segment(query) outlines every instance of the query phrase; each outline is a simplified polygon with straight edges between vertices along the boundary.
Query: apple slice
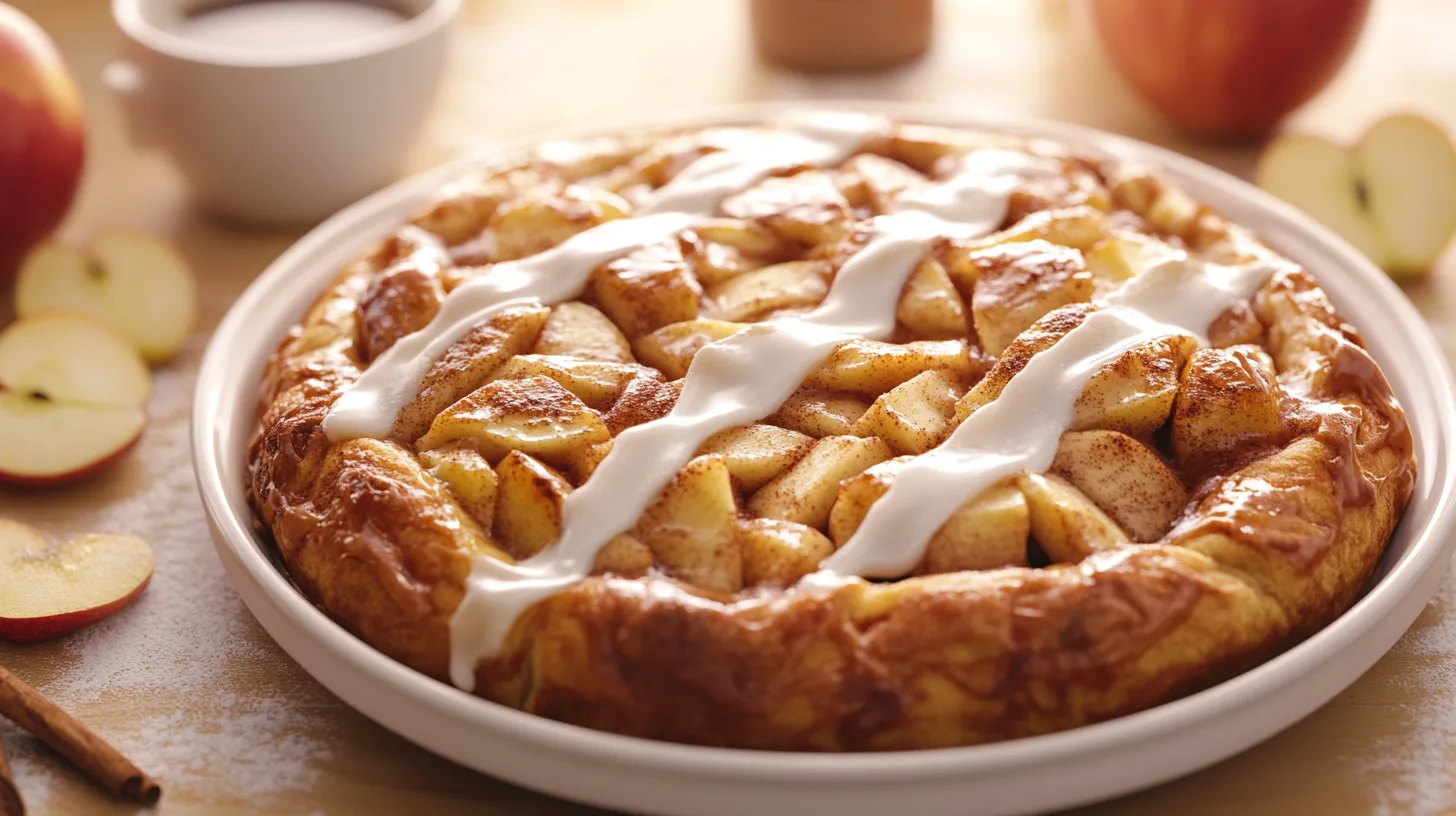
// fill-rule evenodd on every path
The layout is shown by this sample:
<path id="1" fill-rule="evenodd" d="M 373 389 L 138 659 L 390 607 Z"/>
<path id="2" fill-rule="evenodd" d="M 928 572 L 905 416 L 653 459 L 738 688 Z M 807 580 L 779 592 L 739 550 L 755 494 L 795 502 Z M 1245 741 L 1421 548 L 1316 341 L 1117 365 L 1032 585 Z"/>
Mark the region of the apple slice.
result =
<path id="1" fill-rule="evenodd" d="M 98 232 L 88 249 L 52 243 L 42 244 L 23 262 L 16 285 L 16 311 L 23 318 L 51 310 L 76 311 L 93 317 L 129 340 L 149 363 L 163 363 L 172 356 L 186 340 L 196 317 L 196 287 L 188 264 L 172 246 L 154 235 L 124 230 Z"/>
<path id="2" fill-rule="evenodd" d="M 139 438 L 147 422 L 145 407 L 150 388 L 150 376 L 143 361 L 129 344 L 107 329 L 80 315 L 53 313 L 15 322 L 0 334 L 0 481 L 37 485 L 63 483 L 94 473 L 119 459 Z"/>
<path id="3" fill-rule="evenodd" d="M 1412 114 L 1386 117 L 1370 127 L 1353 150 L 1364 183 L 1367 208 L 1384 249 L 1384 267 L 1394 274 L 1416 274 L 1428 269 L 1456 232 L 1456 151 L 1447 132 L 1429 120 Z"/>
<path id="4" fill-rule="evenodd" d="M 1377 121 L 1352 149 L 1313 135 L 1283 136 L 1271 143 L 1260 160 L 1256 178 L 1260 186 L 1300 208 L 1350 242 L 1356 248 L 1395 278 L 1416 275 L 1428 270 L 1456 231 L 1456 150 L 1446 132 L 1426 118 L 1400 114 Z"/>
<path id="5" fill-rule="evenodd" d="M 1294 205 L 1344 238 L 1363 254 L 1378 263 L 1382 260 L 1382 251 L 1371 220 L 1361 199 L 1362 184 L 1353 155 L 1348 148 L 1319 136 L 1296 134 L 1275 139 L 1261 156 L 1257 171 L 1257 185 Z"/>
<path id="6" fill-rule="evenodd" d="M 135 537 L 111 534 L 86 534 L 54 547 L 38 531 L 18 522 L 0 519 L 0 639 L 23 644 L 62 636 L 109 617 L 127 606 L 145 590 L 154 570 L 154 557 L 147 543 Z"/>

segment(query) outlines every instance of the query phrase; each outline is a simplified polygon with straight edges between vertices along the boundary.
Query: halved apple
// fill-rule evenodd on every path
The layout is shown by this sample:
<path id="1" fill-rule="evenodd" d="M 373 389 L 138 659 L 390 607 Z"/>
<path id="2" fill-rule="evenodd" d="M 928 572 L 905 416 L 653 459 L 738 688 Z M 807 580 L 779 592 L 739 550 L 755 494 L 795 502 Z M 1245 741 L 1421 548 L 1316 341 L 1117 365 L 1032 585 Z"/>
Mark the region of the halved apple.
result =
<path id="1" fill-rule="evenodd" d="M 143 360 L 123 338 L 80 315 L 53 313 L 18 321 L 0 333 L 0 481 L 37 485 L 61 483 L 89 475 L 115 462 L 137 442 L 148 420 L 144 407 L 150 391 L 150 376 Z"/>
<path id="2" fill-rule="evenodd" d="M 1415 115 L 1395 115 L 1374 123 L 1351 149 L 1315 135 L 1287 135 L 1272 142 L 1259 161 L 1257 184 L 1301 209 L 1336 232 L 1395 278 L 1416 275 L 1428 270 L 1456 232 L 1456 148 L 1445 131 L 1429 120 Z"/>
<path id="3" fill-rule="evenodd" d="M 90 316 L 128 339 L 149 363 L 163 363 L 179 350 L 189 334 L 196 318 L 196 287 L 188 264 L 172 246 L 156 236 L 125 230 L 99 232 L 88 248 L 52 243 L 42 244 L 27 257 L 16 280 L 16 312 L 23 318 L 53 310 L 74 311 Z"/>
<path id="4" fill-rule="evenodd" d="M 145 541 L 131 536 L 108 534 L 85 534 L 60 545 L 51 545 L 38 531 L 17 522 L 0 519 L 0 640 L 23 644 L 63 636 L 115 614 L 136 599 L 148 585 L 154 569 L 154 555 Z"/>

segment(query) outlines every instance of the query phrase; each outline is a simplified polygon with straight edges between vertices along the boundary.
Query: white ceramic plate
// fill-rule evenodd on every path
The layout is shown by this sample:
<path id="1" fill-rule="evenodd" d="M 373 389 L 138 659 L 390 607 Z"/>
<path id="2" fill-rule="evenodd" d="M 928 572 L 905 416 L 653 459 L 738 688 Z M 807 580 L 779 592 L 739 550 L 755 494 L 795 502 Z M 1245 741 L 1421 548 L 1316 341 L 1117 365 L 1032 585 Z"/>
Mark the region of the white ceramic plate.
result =
<path id="1" fill-rule="evenodd" d="M 1142 143 L 1082 128 L 917 107 L 839 104 L 831 107 L 872 108 L 906 120 L 984 127 L 1038 135 L 1150 164 L 1237 223 L 1253 227 L 1270 244 L 1311 269 L 1347 317 L 1362 330 L 1412 421 L 1419 467 L 1413 499 L 1367 594 L 1338 621 L 1286 653 L 1213 688 L 1141 713 L 1062 733 L 984 746 L 901 753 L 823 755 L 702 748 L 623 737 L 550 721 L 478 699 L 396 663 L 345 631 L 302 597 L 280 570 L 267 542 L 254 532 L 244 492 L 245 446 L 253 427 L 257 386 L 268 355 L 342 263 L 418 210 L 440 183 L 488 157 L 466 160 L 391 187 L 337 214 L 282 255 L 241 297 L 216 332 L 202 364 L 193 419 L 194 464 L 219 554 L 241 596 L 270 635 L 322 684 L 367 716 L 425 748 L 482 772 L 557 796 L 614 808 L 668 815 L 831 812 L 840 814 L 963 813 L 970 802 L 983 814 L 1041 811 L 1112 797 L 1205 767 L 1266 739 L 1321 706 L 1367 670 L 1407 629 L 1435 589 L 1449 560 L 1456 513 L 1456 472 L 1453 468 L 1456 402 L 1444 355 L 1417 312 L 1387 278 L 1331 233 L 1250 185 L 1187 158 Z M 754 107 L 635 126 L 689 125 L 760 120 L 775 108 Z"/>

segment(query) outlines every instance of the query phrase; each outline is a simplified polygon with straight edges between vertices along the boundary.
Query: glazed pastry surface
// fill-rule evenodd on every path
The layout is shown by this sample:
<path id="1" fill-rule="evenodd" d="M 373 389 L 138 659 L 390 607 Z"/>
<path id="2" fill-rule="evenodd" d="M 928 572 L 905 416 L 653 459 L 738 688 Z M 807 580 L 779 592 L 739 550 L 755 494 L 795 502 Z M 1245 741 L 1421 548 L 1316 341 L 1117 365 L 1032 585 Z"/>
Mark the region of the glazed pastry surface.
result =
<path id="1" fill-rule="evenodd" d="M 1021 137 L 834 115 L 547 145 L 462 178 L 408 224 L 344 268 L 270 361 L 250 456 L 252 501 L 298 587 L 370 645 L 415 668 L 506 705 L 590 727 L 659 739 L 764 749 L 883 750 L 971 744 L 1061 730 L 1143 709 L 1234 675 L 1338 617 L 1363 590 L 1412 491 L 1415 463 L 1404 415 L 1360 340 L 1306 271 L 1146 170 Z"/>

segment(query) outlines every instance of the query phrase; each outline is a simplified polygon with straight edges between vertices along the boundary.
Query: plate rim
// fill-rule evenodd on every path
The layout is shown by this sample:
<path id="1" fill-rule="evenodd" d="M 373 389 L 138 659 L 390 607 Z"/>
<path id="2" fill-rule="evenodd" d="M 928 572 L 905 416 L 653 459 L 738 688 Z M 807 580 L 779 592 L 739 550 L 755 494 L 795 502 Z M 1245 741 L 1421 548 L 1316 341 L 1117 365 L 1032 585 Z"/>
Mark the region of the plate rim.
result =
<path id="1" fill-rule="evenodd" d="M 231 557 L 262 594 L 307 635 L 347 662 L 418 702 L 507 738 L 542 743 L 536 747 L 629 768 L 680 773 L 724 781 L 795 784 L 912 782 L 956 774 L 985 775 L 1031 763 L 1041 765 L 1163 738 L 1287 688 L 1332 660 L 1402 606 L 1419 610 L 1437 581 L 1428 574 L 1444 567 L 1456 521 L 1456 439 L 1448 431 L 1456 414 L 1456 390 L 1441 348 L 1421 316 L 1394 283 L 1340 239 L 1288 205 L 1236 177 L 1168 149 L 1080 125 L 977 111 L 956 106 L 835 100 L 746 104 L 626 120 L 523 139 L 472 153 L 382 189 L 326 220 L 283 253 L 241 295 L 215 330 L 198 370 L 192 432 L 193 469 L 220 556 Z M 1409 368 L 1431 387 L 1406 406 L 1432 401 L 1443 419 L 1421 418 L 1426 456 L 1418 476 L 1430 493 L 1411 499 L 1437 503 L 1424 529 L 1416 531 L 1410 549 L 1345 614 L 1296 646 L 1214 687 L 1140 712 L 1062 732 L 990 744 L 950 748 L 832 755 L 694 746 L 617 735 L 554 721 L 471 696 L 400 664 L 354 636 L 306 600 L 266 556 L 250 530 L 251 518 L 237 518 L 228 501 L 225 475 L 219 462 L 224 385 L 248 336 L 249 316 L 268 306 L 268 297 L 312 255 L 368 220 L 471 168 L 555 138 L 581 138 L 624 131 L 751 122 L 791 107 L 876 112 L 907 121 L 998 130 L 1048 138 L 1146 164 L 1244 203 L 1309 244 L 1379 295 L 1371 299 L 1395 321 L 1412 328 L 1402 340 L 1417 352 L 1410 361 L 1383 361 L 1382 369 Z M 337 270 L 304 270 L 317 293 Z M 1409 594 L 1425 579 L 1430 588 L 1417 605 Z M 1307 711 L 1247 742 L 1246 746 L 1275 734 Z M 1358 673 L 1390 649 L 1393 638 Z M 1415 616 L 1413 611 L 1398 629 L 1403 633 Z M 1269 224 L 1251 227 L 1265 237 Z"/>

